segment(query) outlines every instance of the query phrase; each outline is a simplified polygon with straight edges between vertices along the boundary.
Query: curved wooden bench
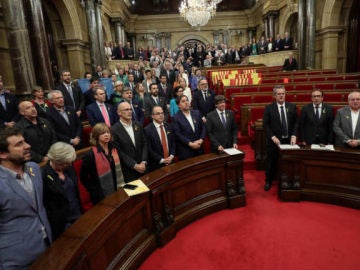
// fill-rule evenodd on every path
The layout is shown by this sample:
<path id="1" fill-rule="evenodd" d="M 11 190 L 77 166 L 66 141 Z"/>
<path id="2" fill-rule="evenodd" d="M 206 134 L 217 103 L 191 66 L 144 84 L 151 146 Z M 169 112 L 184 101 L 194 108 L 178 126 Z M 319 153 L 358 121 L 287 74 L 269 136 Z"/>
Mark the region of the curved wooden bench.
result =
<path id="1" fill-rule="evenodd" d="M 244 153 L 235 155 L 226 155 L 208 154 L 179 162 L 150 173 L 142 177 L 143 182 L 150 188 L 150 192 L 131 197 L 129 198 L 123 189 L 109 196 L 88 211 L 42 254 L 30 269 L 136 269 L 157 247 L 165 244 L 175 236 L 177 231 L 202 216 L 227 208 L 234 208 L 246 205 L 243 172 L 243 163 Z"/>

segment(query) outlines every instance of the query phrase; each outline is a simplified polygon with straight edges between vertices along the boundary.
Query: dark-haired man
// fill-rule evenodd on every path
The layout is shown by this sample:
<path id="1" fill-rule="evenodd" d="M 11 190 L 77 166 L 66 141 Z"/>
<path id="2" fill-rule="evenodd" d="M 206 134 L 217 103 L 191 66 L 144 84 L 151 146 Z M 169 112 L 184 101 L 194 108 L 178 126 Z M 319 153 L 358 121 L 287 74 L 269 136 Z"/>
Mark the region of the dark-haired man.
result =
<path id="1" fill-rule="evenodd" d="M 51 241 L 51 231 L 43 203 L 43 187 L 41 174 L 39 165 L 33 162 L 29 162 L 31 156 L 30 145 L 25 142 L 20 130 L 13 128 L 0 128 L 0 225 L 1 234 L 0 241 L 1 250 L 0 261 L 0 269 L 27 269 L 47 247 Z"/>

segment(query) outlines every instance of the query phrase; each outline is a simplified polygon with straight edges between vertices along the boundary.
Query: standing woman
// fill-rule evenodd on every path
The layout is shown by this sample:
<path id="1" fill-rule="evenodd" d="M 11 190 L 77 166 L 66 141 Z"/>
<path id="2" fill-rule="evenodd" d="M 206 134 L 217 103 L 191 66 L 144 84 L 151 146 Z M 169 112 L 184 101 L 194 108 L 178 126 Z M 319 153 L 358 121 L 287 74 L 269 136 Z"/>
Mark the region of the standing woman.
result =
<path id="1" fill-rule="evenodd" d="M 47 100 L 45 98 L 44 92 L 41 86 L 35 86 L 32 93 L 33 97 L 33 100 L 31 100 L 36 110 L 37 110 L 38 116 L 45 118 L 46 118 L 46 113 L 47 109 L 51 106 L 51 103 Z"/>
<path id="2" fill-rule="evenodd" d="M 120 161 L 116 148 L 112 145 L 111 140 L 112 138 L 109 127 L 104 123 L 97 123 L 93 128 L 90 137 L 90 143 L 93 145 L 91 150 L 83 157 L 81 170 L 80 173 L 80 177 L 81 181 L 89 193 L 91 202 L 96 204 L 106 197 L 114 192 L 124 184 L 124 179 L 121 168 Z"/>
<path id="3" fill-rule="evenodd" d="M 170 116 L 173 117 L 179 110 L 178 105 L 176 103 L 176 98 L 179 96 L 183 95 L 183 93 L 184 89 L 180 86 L 178 86 L 174 88 L 173 93 L 173 97 L 170 101 Z"/>
<path id="4" fill-rule="evenodd" d="M 136 83 L 135 89 L 135 93 L 134 98 L 138 99 L 141 104 L 142 104 L 142 108 L 144 108 L 144 101 L 147 96 L 149 96 L 149 94 L 145 92 L 145 89 L 142 83 L 141 82 L 137 82 L 139 83 Z"/>
<path id="5" fill-rule="evenodd" d="M 44 188 L 43 191 L 44 204 L 50 224 L 52 233 L 53 241 L 57 238 L 73 223 L 81 216 L 82 212 L 78 187 L 77 184 L 78 179 L 72 163 L 76 158 L 75 149 L 70 144 L 63 142 L 57 142 L 51 146 L 47 154 L 49 160 L 46 165 L 42 168 L 42 176 Z"/>

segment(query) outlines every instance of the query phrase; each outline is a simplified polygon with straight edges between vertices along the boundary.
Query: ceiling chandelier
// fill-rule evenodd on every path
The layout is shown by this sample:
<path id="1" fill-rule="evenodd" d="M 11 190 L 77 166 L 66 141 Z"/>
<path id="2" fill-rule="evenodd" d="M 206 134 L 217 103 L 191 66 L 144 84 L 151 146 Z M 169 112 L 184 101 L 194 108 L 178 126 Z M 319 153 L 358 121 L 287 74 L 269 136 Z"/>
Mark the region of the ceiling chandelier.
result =
<path id="1" fill-rule="evenodd" d="M 180 5 L 179 10 L 180 15 L 193 27 L 200 27 L 206 25 L 211 18 L 216 15 L 216 6 L 223 0 L 183 0 Z"/>

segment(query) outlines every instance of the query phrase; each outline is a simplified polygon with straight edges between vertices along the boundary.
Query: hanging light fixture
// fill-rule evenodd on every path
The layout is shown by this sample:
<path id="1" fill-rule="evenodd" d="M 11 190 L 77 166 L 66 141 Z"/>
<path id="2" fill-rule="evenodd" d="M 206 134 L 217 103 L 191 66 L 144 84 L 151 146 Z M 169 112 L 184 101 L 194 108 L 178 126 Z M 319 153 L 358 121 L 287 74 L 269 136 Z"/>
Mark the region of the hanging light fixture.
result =
<path id="1" fill-rule="evenodd" d="M 180 5 L 179 10 L 180 15 L 193 27 L 200 27 L 206 25 L 211 18 L 216 15 L 216 6 L 223 0 L 183 0 Z"/>

